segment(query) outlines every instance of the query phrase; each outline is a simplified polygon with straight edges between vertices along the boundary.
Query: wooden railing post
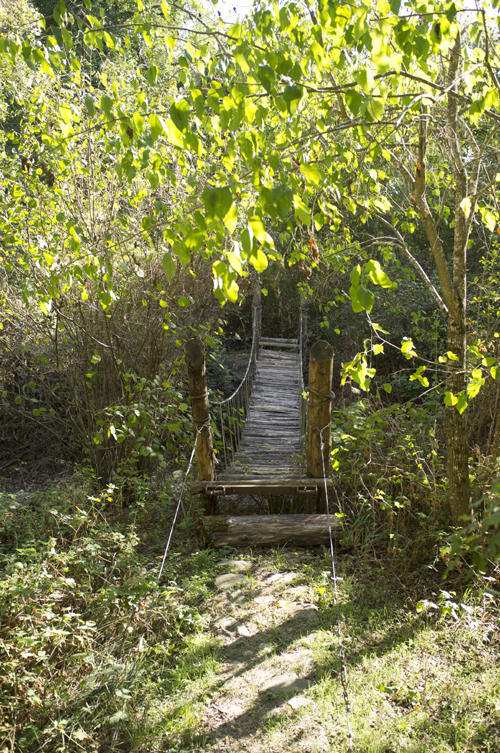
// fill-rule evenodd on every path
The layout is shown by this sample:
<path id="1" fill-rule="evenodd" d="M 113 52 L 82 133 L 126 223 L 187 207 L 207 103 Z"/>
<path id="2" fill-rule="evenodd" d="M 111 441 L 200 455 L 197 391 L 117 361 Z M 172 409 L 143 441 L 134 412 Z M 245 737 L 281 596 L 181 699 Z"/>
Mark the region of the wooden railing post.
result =
<path id="1" fill-rule="evenodd" d="M 199 479 L 203 481 L 213 481 L 215 476 L 213 443 L 210 422 L 209 404 L 206 377 L 205 352 L 204 346 L 200 339 L 194 338 L 186 343 L 185 350 L 188 376 L 188 380 L 196 442 L 196 451 Z"/>
<path id="2" fill-rule="evenodd" d="M 308 322 L 309 302 L 304 293 L 301 293 L 300 302 L 300 327 L 302 339 L 302 366 L 304 373 L 307 367 L 308 359 Z"/>
<path id="3" fill-rule="evenodd" d="M 333 348 L 328 342 L 321 340 L 313 344 L 309 352 L 309 390 L 307 436 L 307 474 L 309 478 L 323 478 L 324 470 L 328 471 L 330 462 L 331 442 L 330 420 L 332 407 L 331 398 L 331 393 L 333 369 Z M 323 459 L 321 453 L 321 445 L 323 441 Z"/>
<path id="4" fill-rule="evenodd" d="M 256 342 L 260 344 L 261 331 L 262 327 L 262 297 L 260 283 L 259 279 L 257 278 L 254 284 L 252 304 L 252 316 L 253 326 L 256 330 Z M 255 356 L 257 358 L 260 346 L 256 350 Z"/>

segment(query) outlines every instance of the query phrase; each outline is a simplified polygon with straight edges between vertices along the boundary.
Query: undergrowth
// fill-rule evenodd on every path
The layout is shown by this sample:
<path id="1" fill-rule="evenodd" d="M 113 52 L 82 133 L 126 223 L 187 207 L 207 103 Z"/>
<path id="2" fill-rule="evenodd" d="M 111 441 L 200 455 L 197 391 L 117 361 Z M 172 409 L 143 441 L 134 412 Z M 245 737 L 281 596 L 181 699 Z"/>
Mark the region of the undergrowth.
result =
<path id="1" fill-rule="evenodd" d="M 137 749 L 143 735 L 147 705 L 158 700 L 158 680 L 174 662 L 174 652 L 204 625 L 198 606 L 206 588 L 196 555 L 183 557 L 182 566 L 175 557 L 169 561 L 160 587 L 157 583 L 159 560 L 146 554 L 132 515 L 116 507 L 111 486 L 98 495 L 90 495 L 80 486 L 64 485 L 33 496 L 20 505 L 15 495 L 2 495 L 0 513 L 6 534 L 0 555 L 0 663 L 3 669 L 0 678 L 0 750 L 19 753 L 39 751 L 92 751 Z M 192 576 L 189 589 L 183 585 Z"/>

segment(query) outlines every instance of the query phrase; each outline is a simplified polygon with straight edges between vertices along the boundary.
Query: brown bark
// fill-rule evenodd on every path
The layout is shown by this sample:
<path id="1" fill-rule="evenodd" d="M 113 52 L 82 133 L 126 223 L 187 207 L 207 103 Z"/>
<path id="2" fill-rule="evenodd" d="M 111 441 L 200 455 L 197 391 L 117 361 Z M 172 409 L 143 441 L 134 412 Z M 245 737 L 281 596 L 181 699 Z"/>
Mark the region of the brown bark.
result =
<path id="1" fill-rule="evenodd" d="M 446 406 L 445 411 L 445 430 L 447 453 L 447 469 L 449 502 L 452 520 L 455 525 L 460 525 L 462 516 L 469 514 L 470 492 L 468 461 L 467 427 L 465 414 L 460 414 L 455 406 Z M 448 361 L 449 374 L 446 385 L 447 390 L 455 394 L 465 390 L 466 339 L 465 334 L 465 317 L 459 323 L 450 315 L 448 321 L 448 335 L 447 342 L 449 351 L 453 352 L 459 359 Z"/>
<path id="2" fill-rule="evenodd" d="M 213 443 L 210 422 L 209 404 L 206 377 L 205 352 L 203 343 L 196 337 L 187 342 L 185 348 L 189 387 L 195 436 L 199 480 L 213 481 L 215 477 Z M 213 511 L 213 500 L 208 496 L 205 501 L 205 508 L 208 513 Z"/>
<path id="3" fill-rule="evenodd" d="M 311 478 L 320 478 L 325 476 L 324 470 L 329 468 L 331 445 L 331 433 L 330 429 L 331 411 L 331 391 L 333 368 L 333 350 L 331 345 L 325 341 L 319 340 L 310 348 L 309 377 L 308 427 L 307 432 L 307 475 Z M 323 457 L 321 450 L 323 443 Z"/>

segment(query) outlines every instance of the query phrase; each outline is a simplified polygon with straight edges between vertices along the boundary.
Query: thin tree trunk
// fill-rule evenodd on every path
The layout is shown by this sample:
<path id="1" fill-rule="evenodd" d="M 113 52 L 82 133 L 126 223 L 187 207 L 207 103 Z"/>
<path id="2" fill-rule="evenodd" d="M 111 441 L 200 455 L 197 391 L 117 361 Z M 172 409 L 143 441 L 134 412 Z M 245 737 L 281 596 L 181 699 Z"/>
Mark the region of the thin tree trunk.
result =
<path id="1" fill-rule="evenodd" d="M 455 406 L 447 406 L 445 410 L 445 431 L 447 451 L 447 467 L 449 502 L 453 524 L 460 525 L 462 516 L 469 514 L 470 488 L 468 466 L 468 458 L 467 429 L 465 412 L 461 415 Z M 448 349 L 457 356 L 459 360 L 449 360 L 448 365 L 450 371 L 447 381 L 446 389 L 455 395 L 465 390 L 466 341 L 465 334 L 465 315 L 459 323 L 450 315 L 448 319 Z"/>

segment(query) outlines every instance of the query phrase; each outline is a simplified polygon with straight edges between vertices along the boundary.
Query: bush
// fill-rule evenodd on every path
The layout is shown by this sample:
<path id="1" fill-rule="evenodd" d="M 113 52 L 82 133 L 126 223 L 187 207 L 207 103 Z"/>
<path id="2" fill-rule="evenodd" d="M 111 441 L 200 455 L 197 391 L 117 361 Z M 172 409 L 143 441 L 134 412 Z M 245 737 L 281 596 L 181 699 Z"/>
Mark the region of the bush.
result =
<path id="1" fill-rule="evenodd" d="M 112 485 L 95 497 L 65 485 L 21 501 L 14 495 L 2 495 L 0 502 L 0 522 L 7 532 L 0 551 L 0 665 L 0 749 L 29 753 L 43 749 L 47 751 L 100 751 L 111 748 L 128 749 L 141 737 L 149 697 L 146 688 L 153 696 L 155 684 L 173 660 L 173 650 L 200 626 L 196 594 L 187 593 L 181 578 L 170 561 L 164 582 L 168 585 L 157 587 L 157 563 L 153 568 L 143 554 L 139 536 L 129 516 L 120 515 L 114 498 L 115 490 Z"/>
<path id="2" fill-rule="evenodd" d="M 404 555 L 410 563 L 419 550 L 409 547 L 410 541 L 416 541 L 427 521 L 439 519 L 441 510 L 445 503 L 445 493 L 443 477 L 443 459 L 439 452 L 434 414 L 423 406 L 396 404 L 385 406 L 372 397 L 366 397 L 334 413 L 332 436 L 332 467 L 339 510 L 348 518 L 347 537 L 356 546 L 384 546 L 390 553 Z"/>

